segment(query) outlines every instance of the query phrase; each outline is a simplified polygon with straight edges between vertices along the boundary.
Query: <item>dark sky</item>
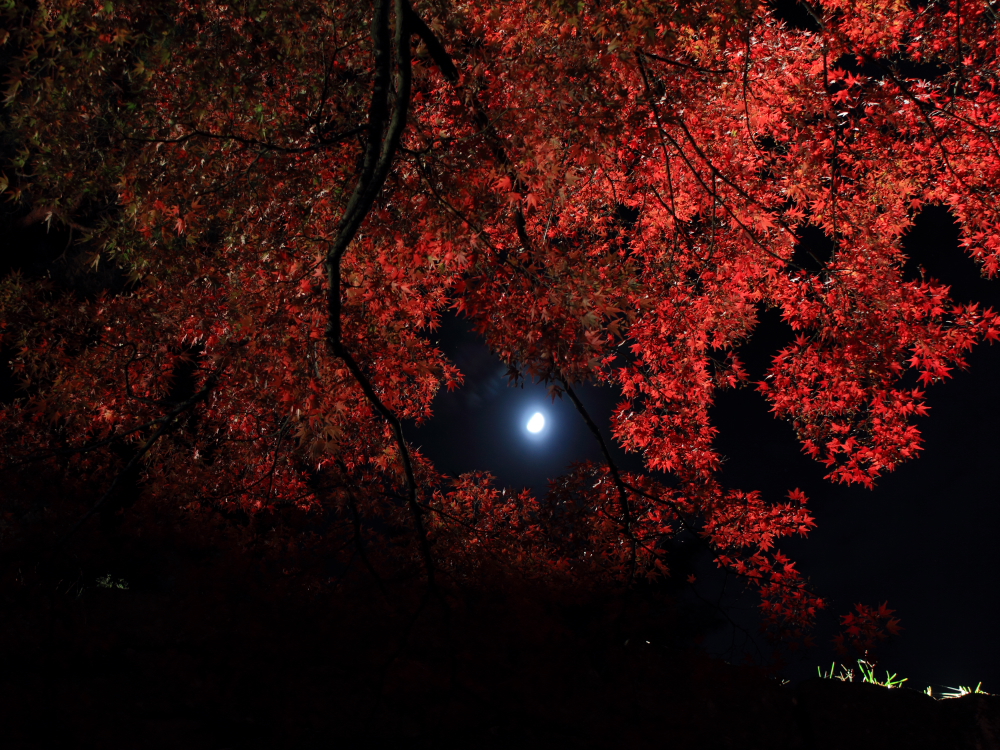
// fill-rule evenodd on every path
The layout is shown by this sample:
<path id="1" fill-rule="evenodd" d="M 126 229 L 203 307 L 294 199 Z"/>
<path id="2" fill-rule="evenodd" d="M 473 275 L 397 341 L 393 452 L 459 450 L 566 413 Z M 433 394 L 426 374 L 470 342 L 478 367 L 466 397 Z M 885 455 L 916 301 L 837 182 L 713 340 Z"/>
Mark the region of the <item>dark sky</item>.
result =
<path id="1" fill-rule="evenodd" d="M 881 667 L 908 679 L 907 688 L 974 686 L 982 680 L 984 690 L 1000 693 L 1000 644 L 996 638 L 1000 607 L 996 573 L 1000 568 L 1000 503 L 995 481 L 1000 451 L 1000 346 L 981 345 L 971 353 L 968 371 L 955 371 L 953 379 L 927 389 L 931 415 L 917 422 L 925 438 L 923 454 L 882 479 L 873 490 L 824 482 L 824 468 L 803 455 L 789 425 L 773 419 L 763 398 L 750 388 L 722 393 L 712 413 L 720 432 L 717 444 L 726 461 L 722 479 L 730 488 L 756 489 L 775 502 L 796 486 L 806 492 L 818 525 L 808 538 L 783 539 L 779 549 L 791 556 L 831 607 L 816 633 L 819 646 L 785 671 L 792 682 L 815 675 L 817 665 L 827 669 L 836 656 L 829 641 L 836 631 L 834 615 L 846 614 L 857 601 L 873 606 L 887 600 L 905 630 L 881 649 Z M 527 383 L 521 389 L 507 386 L 506 370 L 460 319 L 448 318 L 439 334 L 441 346 L 466 375 L 466 384 L 456 392 L 438 395 L 433 420 L 408 435 L 443 470 L 458 473 L 475 469 L 490 470 L 504 485 L 544 492 L 547 480 L 560 474 L 572 460 L 600 459 L 599 447 L 568 399 L 551 401 L 544 386 Z M 945 210 L 935 208 L 924 211 L 904 244 L 911 261 L 907 271 L 915 277 L 921 264 L 929 275 L 951 285 L 955 302 L 979 301 L 1000 310 L 1000 282 L 980 279 L 975 263 L 957 249 L 957 229 Z M 703 644 L 709 651 L 735 662 L 767 644 L 757 633 L 755 600 L 735 596 L 707 557 L 698 562 L 697 596 L 716 601 L 721 596 L 730 616 L 756 638 L 752 641 L 730 626 L 722 627 Z M 772 356 L 792 335 L 775 313 L 766 313 L 753 339 L 741 350 L 753 379 L 759 379 Z M 578 393 L 608 439 L 607 419 L 618 398 L 612 388 L 582 387 Z M 548 427 L 536 437 L 524 428 L 535 411 L 544 412 Z M 639 468 L 637 458 L 616 450 L 618 460 L 627 468 Z"/>

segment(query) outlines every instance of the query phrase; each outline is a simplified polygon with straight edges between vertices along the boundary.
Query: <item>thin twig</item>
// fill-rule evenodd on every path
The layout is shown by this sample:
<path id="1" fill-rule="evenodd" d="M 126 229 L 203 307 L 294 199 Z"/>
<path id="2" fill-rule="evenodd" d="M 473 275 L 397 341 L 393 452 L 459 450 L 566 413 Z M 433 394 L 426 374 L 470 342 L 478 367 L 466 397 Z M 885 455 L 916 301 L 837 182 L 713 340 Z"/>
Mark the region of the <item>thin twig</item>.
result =
<path id="1" fill-rule="evenodd" d="M 621 478 L 619 470 L 596 424 L 591 417 L 571 386 L 564 378 L 559 378 L 562 386 L 599 444 L 610 473 L 618 492 L 620 512 L 622 519 L 623 529 L 630 542 L 629 577 L 629 583 L 634 581 L 636 570 L 636 550 L 637 542 L 633 528 L 633 523 L 626 485 Z"/>

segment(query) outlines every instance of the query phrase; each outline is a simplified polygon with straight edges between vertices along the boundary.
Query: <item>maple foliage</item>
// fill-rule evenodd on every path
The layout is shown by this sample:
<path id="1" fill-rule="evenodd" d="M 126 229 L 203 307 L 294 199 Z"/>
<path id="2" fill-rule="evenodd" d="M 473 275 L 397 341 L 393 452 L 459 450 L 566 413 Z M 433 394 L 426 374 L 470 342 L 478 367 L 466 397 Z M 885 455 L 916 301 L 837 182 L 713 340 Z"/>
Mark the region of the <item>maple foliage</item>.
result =
<path id="1" fill-rule="evenodd" d="M 324 546 L 339 539 L 376 574 L 416 566 L 433 587 L 494 571 L 543 580 L 586 580 L 618 585 L 669 574 L 664 541 L 691 530 L 712 550 L 715 561 L 758 587 L 765 621 L 779 640 L 804 639 L 824 602 L 774 542 L 816 525 L 797 489 L 783 503 L 721 484 L 710 409 L 720 389 L 756 386 L 835 481 L 868 485 L 919 451 L 925 387 L 945 379 L 978 340 L 1000 338 L 995 312 L 954 302 L 940 282 L 904 277 L 902 240 L 923 206 L 944 204 L 960 223 L 963 246 L 991 278 L 1000 270 L 997 16 L 992 3 L 820 2 L 807 6 L 812 28 L 789 27 L 765 4 L 727 0 L 592 3 L 375 0 L 371 3 L 150 0 L 141 4 L 42 0 L 7 9 L 15 55 L 6 89 L 11 132 L 21 146 L 6 192 L 45 218 L 75 229 L 94 266 L 112 264 L 130 277 L 126 288 L 89 295 L 59 294 L 47 280 L 13 274 L 0 281 L 0 335 L 23 391 L 0 411 L 7 467 L 47 461 L 108 490 L 68 534 L 105 506 L 124 473 L 140 472 L 144 506 L 180 508 L 196 520 L 218 514 L 263 520 L 291 510 L 324 518 Z M 486 472 L 449 479 L 406 440 L 404 423 L 428 421 L 438 389 L 458 387 L 463 377 L 429 336 L 449 309 L 463 314 L 501 360 L 580 406 L 572 386 L 595 381 L 621 389 L 610 430 L 623 448 L 642 455 L 647 473 L 626 475 L 611 461 L 573 466 L 543 498 L 499 487 Z M 755 385 L 736 356 L 766 307 L 778 310 L 797 335 Z M 872 641 L 877 613 L 859 610 L 848 624 Z M 308 534 L 274 533 L 273 547 L 302 547 Z M 809 241 L 808 229 L 819 229 L 834 247 L 828 258 Z"/>
<path id="2" fill-rule="evenodd" d="M 855 605 L 856 612 L 841 616 L 841 625 L 844 631 L 837 635 L 834 640 L 838 653 L 847 653 L 845 641 L 851 644 L 856 651 L 866 654 L 875 647 L 877 641 L 884 640 L 887 636 L 885 630 L 894 635 L 899 633 L 901 629 L 898 619 L 890 617 L 894 611 L 888 608 L 885 602 L 877 608 L 869 607 L 861 604 Z"/>

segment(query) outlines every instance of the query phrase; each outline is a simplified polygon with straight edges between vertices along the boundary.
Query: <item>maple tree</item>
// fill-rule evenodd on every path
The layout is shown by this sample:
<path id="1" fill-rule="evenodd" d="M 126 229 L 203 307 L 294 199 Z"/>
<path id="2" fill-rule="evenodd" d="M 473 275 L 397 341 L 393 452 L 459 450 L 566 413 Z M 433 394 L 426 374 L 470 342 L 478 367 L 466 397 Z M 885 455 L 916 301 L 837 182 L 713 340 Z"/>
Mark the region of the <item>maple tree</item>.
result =
<path id="1" fill-rule="evenodd" d="M 375 0 L 371 3 L 154 0 L 137 5 L 87 0 L 40 0 L 32 5 L 8 2 L 4 44 L 15 51 L 7 87 L 9 131 L 21 146 L 4 186 L 34 219 L 74 230 L 92 265 L 119 268 L 129 282 L 96 294 L 57 293 L 50 281 L 12 273 L 0 282 L 0 333 L 22 391 L 0 411 L 7 467 L 49 463 L 104 488 L 89 512 L 62 531 L 65 540 L 95 514 L 110 510 L 126 476 L 142 483 L 141 508 L 171 507 L 205 524 L 215 514 L 252 520 L 260 534 L 281 513 L 326 519 L 320 545 L 359 558 L 373 575 L 416 568 L 432 588 L 492 573 L 618 585 L 669 574 L 666 542 L 687 529 L 709 546 L 717 563 L 758 586 L 765 623 L 779 640 L 803 639 L 824 602 L 774 542 L 814 526 L 804 494 L 792 487 L 782 503 L 721 484 L 709 410 L 720 388 L 757 387 L 834 481 L 868 485 L 919 451 L 925 386 L 946 378 L 976 341 L 1000 337 L 996 313 L 953 300 L 933 278 L 906 279 L 902 239 L 924 205 L 946 205 L 961 225 L 962 244 L 992 278 L 1000 268 L 997 12 L 992 2 L 826 1 L 799 5 L 808 23 L 792 27 L 765 4 L 727 0 L 592 3 Z M 485 471 L 450 480 L 406 441 L 405 423 L 430 419 L 433 397 L 463 378 L 428 336 L 448 309 L 461 313 L 514 373 L 542 381 L 578 406 L 607 461 L 576 465 L 541 498 L 500 488 Z M 613 384 L 623 399 L 610 420 L 615 440 L 644 459 L 645 474 L 620 471 L 573 389 L 582 381 Z M 735 351 L 751 337 L 763 308 L 775 308 L 796 333 L 758 384 L 751 383 Z M 872 645 L 891 610 L 859 607 L 848 635 Z M 317 535 L 282 526 L 268 543 L 292 549 Z M 828 255 L 808 241 L 807 228 L 819 229 L 834 247 Z"/>

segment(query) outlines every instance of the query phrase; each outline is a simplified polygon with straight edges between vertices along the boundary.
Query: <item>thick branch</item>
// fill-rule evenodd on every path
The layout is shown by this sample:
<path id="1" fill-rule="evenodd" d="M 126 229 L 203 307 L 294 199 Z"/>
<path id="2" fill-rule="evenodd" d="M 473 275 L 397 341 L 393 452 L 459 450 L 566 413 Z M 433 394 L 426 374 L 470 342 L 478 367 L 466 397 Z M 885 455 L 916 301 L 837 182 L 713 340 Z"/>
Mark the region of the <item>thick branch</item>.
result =
<path id="1" fill-rule="evenodd" d="M 412 32 L 418 35 L 424 43 L 443 76 L 453 84 L 457 84 L 459 77 L 459 73 L 452 59 L 434 33 L 412 8 L 407 5 L 407 21 Z"/>
<path id="2" fill-rule="evenodd" d="M 374 47 L 375 77 L 369 109 L 368 138 L 361 173 L 338 227 L 335 239 L 326 255 L 328 310 L 327 341 L 332 353 L 344 362 L 368 401 L 389 425 L 402 460 L 407 488 L 407 504 L 414 523 L 429 584 L 434 587 L 434 569 L 430 546 L 417 497 L 417 488 L 410 453 L 404 438 L 400 420 L 385 404 L 343 341 L 341 285 L 341 264 L 343 256 L 372 207 L 387 178 L 405 126 L 411 87 L 410 33 L 407 20 L 409 7 L 406 0 L 395 0 L 395 45 L 389 41 L 389 0 L 376 0 L 371 32 Z M 397 70 L 395 100 L 390 114 L 389 99 L 392 81 L 392 49 L 393 45 Z"/>
<path id="3" fill-rule="evenodd" d="M 327 258 L 328 264 L 337 265 L 373 204 L 388 172 L 388 164 L 383 171 L 382 181 L 377 181 L 379 160 L 383 153 L 383 135 L 389 116 L 389 99 L 391 87 L 392 69 L 391 44 L 389 30 L 389 0 L 376 0 L 371 32 L 374 48 L 375 75 L 368 115 L 367 140 L 361 173 L 340 222 L 337 235 Z M 397 109 L 401 104 L 404 114 L 409 101 L 396 102 Z M 407 46 L 406 55 L 406 75 L 409 73 L 409 51 Z"/>

